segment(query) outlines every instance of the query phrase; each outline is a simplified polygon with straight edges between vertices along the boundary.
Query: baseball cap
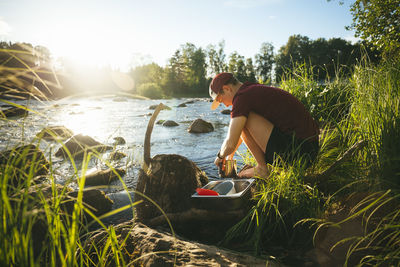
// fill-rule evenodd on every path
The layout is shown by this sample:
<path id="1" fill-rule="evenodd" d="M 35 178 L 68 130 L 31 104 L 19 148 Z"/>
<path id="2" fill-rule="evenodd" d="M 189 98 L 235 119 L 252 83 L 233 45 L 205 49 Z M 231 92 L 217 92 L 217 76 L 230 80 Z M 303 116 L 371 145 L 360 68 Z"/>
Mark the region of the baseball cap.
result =
<path id="1" fill-rule="evenodd" d="M 211 106 L 211 109 L 214 110 L 219 106 L 220 102 L 217 101 L 216 98 L 218 94 L 222 89 L 223 85 L 224 85 L 233 77 L 233 73 L 223 72 L 214 77 L 210 84 L 209 89 L 209 93 L 210 97 L 214 100 Z"/>

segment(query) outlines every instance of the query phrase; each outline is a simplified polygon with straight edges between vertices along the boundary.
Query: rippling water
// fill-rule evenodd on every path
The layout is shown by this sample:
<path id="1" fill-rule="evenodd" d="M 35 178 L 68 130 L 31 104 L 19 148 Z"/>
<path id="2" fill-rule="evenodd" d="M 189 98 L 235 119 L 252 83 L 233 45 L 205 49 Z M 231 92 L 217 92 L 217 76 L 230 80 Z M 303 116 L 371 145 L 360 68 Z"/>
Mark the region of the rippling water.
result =
<path id="1" fill-rule="evenodd" d="M 31 142 L 36 134 L 45 127 L 50 126 L 62 125 L 72 130 L 76 134 L 80 133 L 91 136 L 98 141 L 110 145 L 114 143 L 113 137 L 121 136 L 126 140 L 126 144 L 116 148 L 129 156 L 119 162 L 115 166 L 128 168 L 124 181 L 130 189 L 136 187 L 137 173 L 143 161 L 143 145 L 146 128 L 152 111 L 148 107 L 162 102 L 172 110 L 162 110 L 156 120 L 173 120 L 180 125 L 176 127 L 166 127 L 156 124 L 153 129 L 151 140 L 151 156 L 158 154 L 178 154 L 186 157 L 193 161 L 211 178 L 217 178 L 217 169 L 212 163 L 228 129 L 229 115 L 221 115 L 222 105 L 215 111 L 210 110 L 211 103 L 206 99 L 189 99 L 151 100 L 125 99 L 110 97 L 97 97 L 95 98 L 78 98 L 44 102 L 34 101 L 17 101 L 18 104 L 26 105 L 37 113 L 30 112 L 27 117 L 0 121 L 1 132 L 0 143 L 0 149 L 6 149 L 20 142 Z M 54 163 L 57 183 L 65 183 L 65 177 L 70 177 L 74 170 L 69 161 L 54 157 L 54 153 L 61 145 L 55 142 L 42 141 L 40 147 Z M 197 118 L 201 118 L 213 124 L 215 129 L 212 133 L 201 134 L 191 134 L 187 130 L 191 123 Z M 90 168 L 105 168 L 100 160 L 94 159 L 90 162 Z M 185 107 L 177 107 L 178 105 L 188 101 L 195 101 Z M 104 191 L 115 192 L 121 189 L 110 187 Z M 115 181 L 112 186 L 120 186 L 120 181 Z M 108 154 L 104 153 L 102 157 L 107 158 Z"/>

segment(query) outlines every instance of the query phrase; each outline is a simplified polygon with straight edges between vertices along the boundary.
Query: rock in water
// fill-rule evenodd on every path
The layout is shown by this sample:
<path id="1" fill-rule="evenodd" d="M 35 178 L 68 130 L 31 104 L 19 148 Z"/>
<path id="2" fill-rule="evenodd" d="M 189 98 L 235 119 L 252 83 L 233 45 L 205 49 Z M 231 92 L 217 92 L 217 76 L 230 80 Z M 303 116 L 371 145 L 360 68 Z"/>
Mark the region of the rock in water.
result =
<path id="1" fill-rule="evenodd" d="M 182 156 L 174 154 L 163 154 L 154 156 L 151 160 L 149 167 L 145 173 L 144 169 L 140 171 L 136 190 L 141 194 L 135 193 L 135 201 L 143 200 L 144 201 L 136 206 L 137 216 L 138 220 L 145 221 L 162 214 L 157 207 L 141 195 L 142 193 L 154 201 L 167 213 L 181 212 L 191 208 L 191 196 L 195 191 L 196 188 L 201 187 L 207 183 L 208 179 L 204 172 L 199 169 L 193 162 Z"/>
<path id="2" fill-rule="evenodd" d="M 55 155 L 58 157 L 62 157 L 67 158 L 68 156 L 66 149 L 70 152 L 73 158 L 77 158 L 82 157 L 85 153 L 86 152 L 103 152 L 113 148 L 110 146 L 108 146 L 101 143 L 88 136 L 85 136 L 81 134 L 77 134 L 79 135 L 75 135 L 66 141 L 66 143 L 57 151 Z"/>
<path id="3" fill-rule="evenodd" d="M 127 157 L 127 154 L 119 151 L 115 151 L 111 152 L 109 156 L 109 160 L 113 160 L 116 161 L 121 159 Z"/>
<path id="4" fill-rule="evenodd" d="M 100 216 L 111 210 L 113 202 L 108 196 L 106 196 L 104 192 L 97 189 L 85 189 L 83 192 L 82 202 L 87 208 L 97 216 Z M 78 196 L 79 191 L 68 192 L 67 195 L 72 201 L 65 202 L 64 206 L 69 214 L 72 214 L 73 208 L 74 210 L 74 205 Z M 86 214 L 87 219 L 91 221 L 91 216 Z"/>
<path id="5" fill-rule="evenodd" d="M 67 128 L 63 126 L 50 126 L 45 128 L 35 136 L 39 137 L 37 138 L 41 138 L 45 140 L 49 140 L 50 141 L 59 139 L 60 140 L 64 140 L 72 137 L 73 136 L 73 132 Z"/>
<path id="6" fill-rule="evenodd" d="M 206 133 L 214 131 L 214 128 L 212 124 L 202 119 L 196 119 L 190 126 L 188 130 L 191 133 Z"/>
<path id="7" fill-rule="evenodd" d="M 28 113 L 28 111 L 25 106 L 20 106 L 23 108 L 12 106 L 7 106 L 6 105 L 7 109 L 2 109 L 0 112 L 0 117 L 9 118 L 9 117 L 20 116 L 26 116 Z"/>
<path id="8" fill-rule="evenodd" d="M 41 150 L 33 144 L 28 144 L 30 145 L 21 146 L 14 149 L 0 152 L 0 165 L 8 166 L 9 172 L 9 178 L 8 183 L 16 186 L 16 185 L 24 182 L 28 174 L 32 172 L 32 178 L 39 175 L 47 175 L 49 168 L 49 163 Z"/>
<path id="9" fill-rule="evenodd" d="M 125 175 L 126 171 L 123 169 L 114 168 L 116 169 L 112 170 L 114 169 L 100 170 L 96 170 L 92 172 L 87 173 L 86 175 L 85 186 L 106 185 L 110 184 L 114 180 L 118 179 L 118 175 L 121 176 Z"/>
<path id="10" fill-rule="evenodd" d="M 151 110 L 155 110 L 156 109 L 158 105 L 152 105 L 148 108 Z M 171 110 L 171 108 L 165 105 L 163 105 L 162 109 L 165 110 Z"/>
<path id="11" fill-rule="evenodd" d="M 124 138 L 122 137 L 115 137 L 113 138 L 114 140 L 114 144 L 117 145 L 121 145 L 126 144 L 126 142 Z"/>
<path id="12" fill-rule="evenodd" d="M 167 120 L 161 124 L 165 127 L 172 127 L 179 126 L 179 124 L 174 121 L 170 120 Z"/>

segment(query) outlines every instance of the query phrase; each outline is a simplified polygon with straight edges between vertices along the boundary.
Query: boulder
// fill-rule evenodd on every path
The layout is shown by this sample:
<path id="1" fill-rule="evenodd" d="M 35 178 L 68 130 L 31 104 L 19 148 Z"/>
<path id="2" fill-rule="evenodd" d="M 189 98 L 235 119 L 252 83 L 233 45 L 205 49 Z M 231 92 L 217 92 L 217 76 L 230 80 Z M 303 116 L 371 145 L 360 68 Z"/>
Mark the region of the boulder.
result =
<path id="1" fill-rule="evenodd" d="M 175 127 L 180 125 L 174 121 L 170 120 L 165 120 L 167 121 L 163 122 L 162 126 L 167 127 Z"/>
<path id="2" fill-rule="evenodd" d="M 182 103 L 177 106 L 178 107 L 186 107 L 188 106 L 184 103 Z"/>
<path id="3" fill-rule="evenodd" d="M 223 249 L 218 247 L 185 240 L 177 236 L 174 236 L 169 233 L 156 230 L 139 223 L 127 222 L 115 226 L 115 234 L 119 244 L 122 246 L 119 251 L 121 256 L 126 264 L 130 266 L 216 266 L 280 266 L 272 260 L 264 259 L 241 253 Z M 85 242 L 83 248 L 86 254 L 92 253 L 93 265 L 97 266 L 100 261 L 106 266 L 115 266 L 113 250 L 109 248 L 108 252 L 103 254 L 95 254 L 93 246 L 97 247 L 97 251 L 102 251 L 107 244 L 108 236 L 106 231 L 103 230 L 93 233 Z"/>
<path id="4" fill-rule="evenodd" d="M 47 203 L 52 204 L 50 203 L 54 200 L 53 195 L 53 191 L 56 191 L 58 196 L 60 197 L 64 197 L 67 195 L 62 195 L 65 190 L 64 194 L 68 193 L 73 191 L 73 189 L 67 186 L 64 186 L 59 184 L 55 184 L 53 185 L 49 183 L 37 183 L 39 184 L 34 184 L 30 187 L 28 188 L 27 192 L 27 196 L 32 200 L 30 204 L 31 204 L 37 208 L 39 203 L 43 204 L 40 199 L 45 199 Z M 22 194 L 25 192 L 21 191 L 20 193 Z M 40 177 L 42 176 L 37 176 Z"/>
<path id="5" fill-rule="evenodd" d="M 103 191 L 96 189 L 84 189 L 83 194 L 82 201 L 85 206 L 98 217 L 110 211 L 112 207 L 113 201 L 108 197 L 107 197 Z M 70 201 L 65 202 L 65 206 L 69 214 L 73 214 L 72 213 L 74 206 L 74 204 L 78 196 L 79 191 L 74 191 L 66 193 Z M 84 216 L 88 219 L 92 219 L 89 215 Z"/>
<path id="6" fill-rule="evenodd" d="M 65 140 L 72 137 L 73 136 L 73 132 L 67 128 L 63 126 L 50 126 L 43 129 L 36 135 L 38 138 L 42 138 L 42 139 L 51 141 L 54 140 Z"/>
<path id="7" fill-rule="evenodd" d="M 20 146 L 13 149 L 0 152 L 0 166 L 8 166 L 9 173 L 9 177 L 8 184 L 15 186 L 24 183 L 30 173 L 32 178 L 36 176 L 45 175 L 48 173 L 50 165 L 45 156 L 43 152 L 36 146 L 32 144 L 28 145 Z"/>
<path id="8" fill-rule="evenodd" d="M 57 216 L 52 212 L 57 212 L 61 221 L 67 224 L 71 222 L 71 217 L 76 206 L 78 191 L 73 191 L 73 189 L 57 184 L 39 184 L 31 186 L 28 190 L 20 190 L 9 198 L 11 204 L 16 210 L 21 211 L 14 215 L 18 216 L 22 213 L 29 226 L 30 240 L 32 245 L 31 249 L 34 257 L 37 262 L 45 258 L 42 253 L 49 252 L 45 250 L 52 249 L 44 243 L 50 242 L 50 239 L 54 237 L 54 233 L 50 234 L 49 230 L 55 227 L 49 227 L 49 223 L 53 224 L 53 216 Z M 93 189 L 83 191 L 82 201 L 84 206 L 94 214 L 100 216 L 111 210 L 112 202 L 102 191 Z M 85 224 L 93 219 L 87 212 L 82 212 L 81 223 Z M 61 208 L 56 210 L 53 208 L 58 205 L 52 201 L 57 201 Z M 80 231 L 85 228 L 80 226 L 76 229 Z M 44 260 L 42 264 L 46 265 Z"/>
<path id="9" fill-rule="evenodd" d="M 117 168 L 114 169 L 100 170 L 95 169 L 91 171 L 90 171 L 85 175 L 86 179 L 85 182 L 85 186 L 108 185 L 113 181 L 119 178 L 118 176 L 123 176 L 127 172 L 123 169 Z"/>
<path id="10" fill-rule="evenodd" d="M 49 233 L 48 216 L 52 213 L 46 212 L 44 206 L 47 205 L 47 209 L 54 206 L 53 199 L 54 201 L 53 192 L 57 191 L 58 199 L 64 191 L 63 197 L 65 197 L 67 192 L 73 189 L 65 188 L 63 186 L 56 184 L 52 185 L 48 184 L 35 184 L 29 188 L 18 191 L 9 198 L 11 206 L 16 210 L 20 210 L 22 214 L 18 213 L 14 216 L 22 216 L 31 226 L 30 232 L 31 248 L 35 259 L 41 256 L 43 249 L 48 247 L 43 243 L 49 242 L 50 237 Z M 60 214 L 64 214 L 62 211 Z"/>
<path id="11" fill-rule="evenodd" d="M 55 155 L 58 157 L 62 157 L 67 158 L 68 156 L 67 150 L 70 152 L 73 158 L 78 158 L 83 157 L 85 153 L 92 152 L 103 152 L 113 148 L 110 146 L 108 146 L 101 143 L 88 136 L 80 134 L 73 136 L 65 142 L 64 146 L 58 149 Z"/>
<path id="12" fill-rule="evenodd" d="M 159 120 L 155 123 L 160 125 L 161 123 L 161 125 L 166 121 L 164 120 Z"/>
<path id="13" fill-rule="evenodd" d="M 24 106 L 19 107 L 11 106 L 5 106 L 6 108 L 1 110 L 0 113 L 0 117 L 7 118 L 17 116 L 26 116 L 28 113 L 28 111 L 26 107 Z"/>
<path id="14" fill-rule="evenodd" d="M 111 161 L 115 160 L 113 161 L 117 160 L 127 157 L 127 154 L 119 151 L 115 151 L 111 152 L 109 156 L 109 160 L 113 160 Z"/>
<path id="15" fill-rule="evenodd" d="M 116 142 L 113 143 L 116 145 L 121 145 L 126 144 L 126 142 L 124 138 L 122 137 L 115 137 L 112 139 Z"/>
<path id="16" fill-rule="evenodd" d="M 151 110 L 155 110 L 156 109 L 158 105 L 152 105 L 148 108 Z M 171 108 L 165 105 L 163 105 L 162 110 L 171 110 Z"/>
<path id="17" fill-rule="evenodd" d="M 206 133 L 214 131 L 214 128 L 212 124 L 202 119 L 196 119 L 190 126 L 188 130 L 191 133 Z"/>
<path id="18" fill-rule="evenodd" d="M 221 114 L 227 115 L 230 115 L 231 114 L 231 110 L 227 109 L 223 110 L 222 109 Z"/>
<path id="19" fill-rule="evenodd" d="M 139 174 L 137 187 L 135 197 L 135 201 L 143 200 L 144 201 L 136 206 L 137 218 L 141 221 L 146 221 L 162 214 L 160 210 L 152 203 L 141 195 L 145 195 L 159 205 L 164 212 L 169 213 L 181 212 L 191 208 L 191 196 L 195 191 L 196 188 L 201 187 L 207 183 L 208 179 L 204 172 L 199 169 L 195 163 L 182 156 L 174 154 L 160 154 L 152 158 L 146 172 L 142 168 Z"/>

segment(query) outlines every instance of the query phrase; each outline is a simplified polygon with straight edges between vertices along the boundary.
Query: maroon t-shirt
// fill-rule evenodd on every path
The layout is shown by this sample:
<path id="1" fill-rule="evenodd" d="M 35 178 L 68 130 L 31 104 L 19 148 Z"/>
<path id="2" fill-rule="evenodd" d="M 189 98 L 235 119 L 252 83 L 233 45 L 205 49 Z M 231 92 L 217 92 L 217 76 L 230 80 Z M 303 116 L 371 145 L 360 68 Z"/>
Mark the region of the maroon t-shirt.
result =
<path id="1" fill-rule="evenodd" d="M 246 82 L 238 90 L 233 99 L 231 117 L 248 116 L 250 112 L 254 112 L 262 116 L 268 120 L 283 132 L 290 134 L 294 132 L 296 137 L 306 140 L 318 140 L 319 129 L 318 126 L 304 106 L 300 101 L 288 92 L 278 88 L 270 87 L 264 85 Z"/>

